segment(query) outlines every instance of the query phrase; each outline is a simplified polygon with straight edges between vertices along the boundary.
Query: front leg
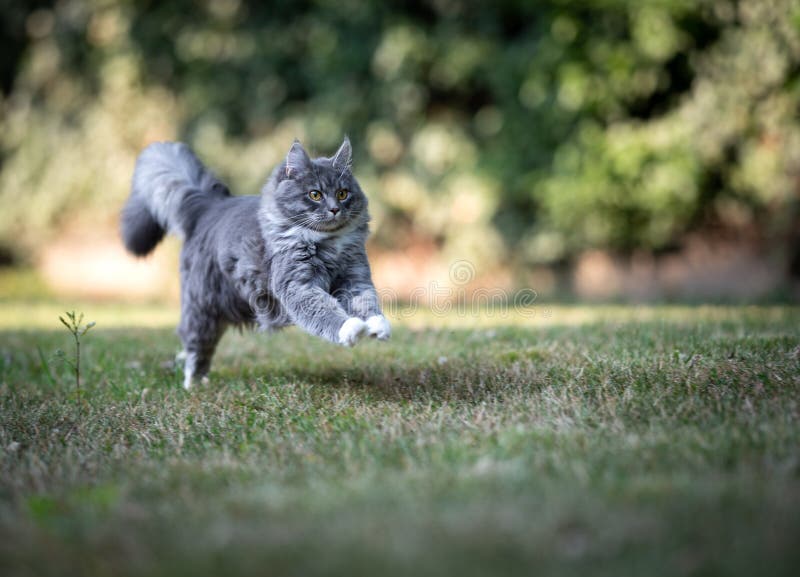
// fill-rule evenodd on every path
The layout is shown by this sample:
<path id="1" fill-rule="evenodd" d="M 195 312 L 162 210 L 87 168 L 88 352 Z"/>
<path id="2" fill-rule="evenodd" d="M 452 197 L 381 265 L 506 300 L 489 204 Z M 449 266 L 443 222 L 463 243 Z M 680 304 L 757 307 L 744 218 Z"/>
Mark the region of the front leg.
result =
<path id="1" fill-rule="evenodd" d="M 344 307 L 354 315 L 365 320 L 367 328 L 367 334 L 371 337 L 381 340 L 388 340 L 391 335 L 391 327 L 388 321 L 382 313 L 378 297 L 371 280 L 367 286 L 354 287 L 351 292 L 344 293 L 351 298 Z"/>
<path id="2" fill-rule="evenodd" d="M 275 275 L 276 280 L 272 285 L 272 290 L 287 312 L 293 323 L 311 334 L 345 346 L 352 346 L 368 333 L 368 326 L 362 319 L 348 314 L 338 301 L 320 286 L 321 279 L 305 263 L 287 262 L 282 264 L 280 273 Z"/>
<path id="3" fill-rule="evenodd" d="M 391 335 L 391 327 L 381 310 L 380 301 L 371 279 L 371 276 L 366 254 L 362 252 L 358 254 L 350 266 L 338 281 L 334 294 L 343 307 L 350 314 L 366 321 L 368 335 L 379 340 L 388 340 Z"/>

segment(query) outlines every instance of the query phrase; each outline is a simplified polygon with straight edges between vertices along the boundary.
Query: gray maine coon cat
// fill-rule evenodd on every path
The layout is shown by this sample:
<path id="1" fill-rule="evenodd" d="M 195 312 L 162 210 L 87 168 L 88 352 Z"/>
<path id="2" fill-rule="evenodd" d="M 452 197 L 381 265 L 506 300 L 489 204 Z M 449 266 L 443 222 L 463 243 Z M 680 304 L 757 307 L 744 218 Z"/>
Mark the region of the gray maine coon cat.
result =
<path id="1" fill-rule="evenodd" d="M 207 374 L 215 348 L 227 325 L 254 325 L 267 330 L 295 324 L 313 335 L 350 347 L 367 335 L 383 340 L 390 337 L 390 327 L 382 313 L 365 252 L 369 218 L 366 198 L 351 171 L 352 148 L 347 137 L 334 157 L 311 159 L 298 141 L 294 142 L 284 162 L 275 168 L 259 195 L 235 196 L 205 167 L 185 144 L 168 142 L 151 144 L 139 155 L 133 177 L 132 191 L 121 215 L 122 238 L 129 251 L 140 256 L 151 252 L 167 232 L 179 236 L 184 242 L 180 259 L 181 291 L 181 318 L 178 330 L 185 351 L 185 389 Z"/>

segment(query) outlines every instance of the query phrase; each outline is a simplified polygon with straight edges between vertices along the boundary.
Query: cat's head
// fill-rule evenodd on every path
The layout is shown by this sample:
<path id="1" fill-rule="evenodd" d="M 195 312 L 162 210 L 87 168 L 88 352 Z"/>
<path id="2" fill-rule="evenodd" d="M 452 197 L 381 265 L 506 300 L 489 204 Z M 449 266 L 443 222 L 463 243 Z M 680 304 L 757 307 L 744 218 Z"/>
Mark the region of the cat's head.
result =
<path id="1" fill-rule="evenodd" d="M 277 168 L 265 193 L 271 196 L 267 208 L 269 220 L 312 230 L 321 233 L 335 234 L 367 221 L 367 199 L 351 171 L 352 149 L 349 140 L 346 136 L 337 153 L 330 158 L 324 157 L 311 159 L 299 141 L 295 141 L 290 149 L 284 162 Z"/>

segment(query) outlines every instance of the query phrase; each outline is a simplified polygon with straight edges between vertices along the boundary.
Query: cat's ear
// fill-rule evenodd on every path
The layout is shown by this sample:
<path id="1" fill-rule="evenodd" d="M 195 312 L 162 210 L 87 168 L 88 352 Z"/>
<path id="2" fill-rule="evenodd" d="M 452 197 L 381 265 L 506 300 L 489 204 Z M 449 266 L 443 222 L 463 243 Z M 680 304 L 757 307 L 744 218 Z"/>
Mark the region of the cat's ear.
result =
<path id="1" fill-rule="evenodd" d="M 311 164 L 311 160 L 301 144 L 299 140 L 295 140 L 286 157 L 286 176 L 289 177 L 293 176 L 299 172 L 310 168 Z"/>
<path id="2" fill-rule="evenodd" d="M 341 172 L 351 168 L 352 164 L 352 148 L 348 137 L 345 135 L 343 142 L 331 161 L 333 168 Z"/>

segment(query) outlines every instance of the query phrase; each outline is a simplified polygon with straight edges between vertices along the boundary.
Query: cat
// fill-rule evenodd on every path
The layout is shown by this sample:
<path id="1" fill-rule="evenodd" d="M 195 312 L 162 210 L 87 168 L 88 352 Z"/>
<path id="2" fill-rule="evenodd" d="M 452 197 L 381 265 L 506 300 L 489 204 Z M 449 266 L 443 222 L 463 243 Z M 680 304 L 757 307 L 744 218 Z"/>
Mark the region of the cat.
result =
<path id="1" fill-rule="evenodd" d="M 127 250 L 140 257 L 149 254 L 168 232 L 183 239 L 180 261 L 181 292 L 181 314 L 178 332 L 183 345 L 185 389 L 207 376 L 218 341 L 228 326 L 256 326 L 261 329 L 276 329 L 294 324 L 311 334 L 341 345 L 353 346 L 365 335 L 386 341 L 392 330 L 383 313 L 373 283 L 365 249 L 369 219 L 367 198 L 352 173 L 352 148 L 347 136 L 333 157 L 310 158 L 300 142 L 295 139 L 284 161 L 275 167 L 259 195 L 235 196 L 200 161 L 186 144 L 175 142 L 152 143 L 140 153 L 134 170 L 131 193 L 121 213 L 121 234 Z"/>

